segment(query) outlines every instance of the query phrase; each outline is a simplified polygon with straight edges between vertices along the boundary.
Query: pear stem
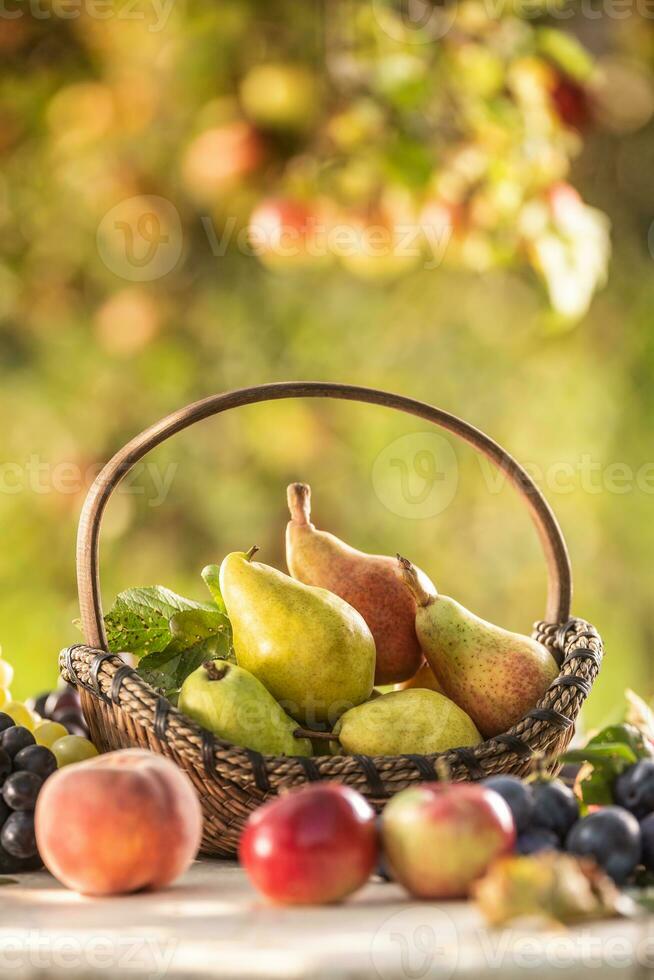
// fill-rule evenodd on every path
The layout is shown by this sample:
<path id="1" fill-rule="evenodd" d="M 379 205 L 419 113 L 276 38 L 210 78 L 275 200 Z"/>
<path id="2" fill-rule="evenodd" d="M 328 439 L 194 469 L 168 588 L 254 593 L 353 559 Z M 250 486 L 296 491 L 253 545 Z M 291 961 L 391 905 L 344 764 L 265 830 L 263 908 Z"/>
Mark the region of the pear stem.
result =
<path id="1" fill-rule="evenodd" d="M 409 560 L 403 557 L 398 552 L 397 557 L 404 582 L 414 597 L 418 605 L 422 607 L 429 605 L 434 602 L 434 596 L 427 591 L 420 581 L 416 568 L 412 564 Z"/>
<path id="2" fill-rule="evenodd" d="M 299 738 L 307 738 L 328 741 L 338 741 L 338 738 L 332 733 L 315 731 L 298 727 L 293 732 L 294 737 Z"/>
<path id="3" fill-rule="evenodd" d="M 299 525 L 306 525 L 310 524 L 311 512 L 311 490 L 309 484 L 299 483 L 291 483 L 287 488 L 287 501 L 292 520 Z"/>
<path id="4" fill-rule="evenodd" d="M 257 545 L 253 545 L 245 555 L 246 561 L 250 561 L 259 550 L 259 548 Z"/>
<path id="5" fill-rule="evenodd" d="M 203 666 L 207 674 L 209 680 L 216 681 L 223 679 L 228 672 L 229 666 L 224 662 L 212 660 L 203 662 Z"/>

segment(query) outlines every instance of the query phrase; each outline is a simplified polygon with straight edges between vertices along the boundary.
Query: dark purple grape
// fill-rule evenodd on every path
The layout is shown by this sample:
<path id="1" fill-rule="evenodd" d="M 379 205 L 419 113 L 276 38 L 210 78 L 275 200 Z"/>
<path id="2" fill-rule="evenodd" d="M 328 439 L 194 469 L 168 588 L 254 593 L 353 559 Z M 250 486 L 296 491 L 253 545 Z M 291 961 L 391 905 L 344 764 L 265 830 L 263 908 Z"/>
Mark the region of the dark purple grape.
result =
<path id="1" fill-rule="evenodd" d="M 0 786 L 4 782 L 5 778 L 9 775 L 12 769 L 12 760 L 8 753 L 4 749 L 0 747 Z"/>
<path id="2" fill-rule="evenodd" d="M 483 780 L 482 785 L 487 788 L 497 793 L 504 799 L 512 813 L 516 829 L 518 834 L 527 829 L 530 824 L 534 808 L 533 794 L 530 786 L 522 782 L 519 778 L 512 776 L 496 775 Z"/>
<path id="3" fill-rule="evenodd" d="M 35 872 L 44 869 L 44 863 L 37 850 L 37 853 L 31 858 L 21 861 L 20 864 L 19 873 Z"/>
<path id="4" fill-rule="evenodd" d="M 2 788 L 2 793 L 5 803 L 13 810 L 18 811 L 31 810 L 35 807 L 38 794 L 43 783 L 41 777 L 31 772 L 16 772 L 7 778 Z"/>
<path id="5" fill-rule="evenodd" d="M 35 712 L 42 717 L 46 717 L 45 713 L 46 711 L 46 704 L 51 692 L 47 691 L 35 697 L 28 699 L 25 703 L 30 710 Z"/>
<path id="6" fill-rule="evenodd" d="M 36 841 L 33 812 L 14 812 L 6 821 L 0 833 L 0 844 L 9 855 L 20 859 L 29 859 L 34 857 L 38 852 Z"/>
<path id="7" fill-rule="evenodd" d="M 532 818 L 532 827 L 539 827 L 553 832 L 563 841 L 575 822 L 579 819 L 579 804 L 572 790 L 559 780 L 536 781 L 532 785 L 534 797 L 534 810 Z"/>
<path id="8" fill-rule="evenodd" d="M 28 859 L 19 859 L 8 853 L 4 848 L 0 846 L 0 875 L 10 875 L 40 870 L 44 865 L 38 853 Z"/>
<path id="9" fill-rule="evenodd" d="M 640 824 L 642 843 L 642 861 L 648 871 L 654 873 L 654 813 L 650 813 Z"/>
<path id="10" fill-rule="evenodd" d="M 619 884 L 623 884 L 632 873 L 640 861 L 642 848 L 640 827 L 634 815 L 620 806 L 605 806 L 580 820 L 573 827 L 566 840 L 566 850 L 575 855 L 592 857 L 601 868 Z"/>
<path id="11" fill-rule="evenodd" d="M 79 714 L 81 710 L 81 704 L 79 696 L 75 688 L 69 686 L 52 692 L 49 696 L 45 705 L 46 717 L 55 720 L 59 720 L 54 715 L 68 713 Z"/>
<path id="12" fill-rule="evenodd" d="M 561 843 L 557 835 L 546 829 L 537 827 L 523 831 L 517 838 L 516 847 L 516 852 L 523 855 L 528 855 L 550 850 L 560 850 Z"/>
<path id="13" fill-rule="evenodd" d="M 615 803 L 627 809 L 639 819 L 643 818 L 654 811 L 654 759 L 643 759 L 628 768 L 616 778 L 613 789 Z"/>
<path id="14" fill-rule="evenodd" d="M 0 737 L 0 745 L 5 752 L 13 759 L 17 752 L 27 746 L 35 744 L 35 740 L 33 734 L 26 728 L 22 726 L 15 726 L 4 731 Z"/>
<path id="15" fill-rule="evenodd" d="M 57 764 L 56 757 L 50 749 L 44 746 L 38 745 L 30 745 L 20 750 L 14 758 L 14 771 L 28 771 L 36 774 L 44 780 L 57 769 Z"/>
<path id="16" fill-rule="evenodd" d="M 21 869 L 21 861 L 11 855 L 0 846 L 0 875 L 3 875 L 19 873 Z"/>
<path id="17" fill-rule="evenodd" d="M 8 817 L 13 811 L 8 807 L 1 795 L 0 796 L 0 828 Z"/>
<path id="18" fill-rule="evenodd" d="M 11 716 L 3 712 L 0 712 L 0 733 L 2 733 L 7 729 L 15 726 L 15 722 Z"/>

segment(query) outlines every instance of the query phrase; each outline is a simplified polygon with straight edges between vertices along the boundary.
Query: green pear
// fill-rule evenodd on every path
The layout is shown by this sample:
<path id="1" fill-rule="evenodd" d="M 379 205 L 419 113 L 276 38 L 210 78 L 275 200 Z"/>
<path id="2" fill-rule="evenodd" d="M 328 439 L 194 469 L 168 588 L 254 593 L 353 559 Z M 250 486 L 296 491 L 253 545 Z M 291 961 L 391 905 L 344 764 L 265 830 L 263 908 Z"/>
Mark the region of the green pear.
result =
<path id="1" fill-rule="evenodd" d="M 342 748 L 347 754 L 380 755 L 427 754 L 441 752 L 456 747 L 477 745 L 482 740 L 479 732 L 468 715 L 443 694 L 431 690 L 415 688 L 391 692 L 346 711 L 333 730 Z"/>
<path id="2" fill-rule="evenodd" d="M 297 729 L 297 723 L 287 715 L 260 681 L 246 670 L 236 665 L 222 661 L 209 661 L 198 668 L 187 677 L 182 686 L 178 702 L 179 709 L 203 727 L 231 743 L 269 755 L 312 755 L 312 746 L 307 738 L 294 738 L 293 732 Z"/>
<path id="3" fill-rule="evenodd" d="M 558 666 L 546 647 L 529 637 L 509 631 L 481 619 L 453 599 L 443 595 L 434 595 L 424 590 L 410 562 L 400 557 L 400 563 L 407 586 L 417 601 L 416 630 L 424 655 L 437 676 L 445 693 L 467 712 L 486 738 L 506 732 L 534 707 L 558 674 Z"/>
<path id="4" fill-rule="evenodd" d="M 362 616 L 342 599 L 327 590 L 306 585 L 264 564 L 251 560 L 252 553 L 231 553 L 223 561 L 220 572 L 220 587 L 232 626 L 234 648 L 239 665 L 254 674 L 294 718 L 311 727 L 326 721 L 331 725 L 345 710 L 366 700 L 372 692 L 375 666 L 375 644 L 371 633 Z"/>

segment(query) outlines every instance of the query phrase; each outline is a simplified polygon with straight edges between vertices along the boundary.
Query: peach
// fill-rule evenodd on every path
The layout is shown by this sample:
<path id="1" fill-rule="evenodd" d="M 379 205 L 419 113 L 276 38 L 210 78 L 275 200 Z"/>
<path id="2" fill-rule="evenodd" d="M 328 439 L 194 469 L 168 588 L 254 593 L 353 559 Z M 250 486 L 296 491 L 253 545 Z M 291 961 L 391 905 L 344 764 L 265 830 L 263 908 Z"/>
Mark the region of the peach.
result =
<path id="1" fill-rule="evenodd" d="M 189 777 L 170 760 L 141 749 L 128 749 L 103 755 L 61 769 L 47 780 L 38 798 L 35 819 L 38 848 L 46 867 L 65 886 L 86 895 L 110 895 L 165 887 L 185 871 L 195 857 L 201 841 L 202 815 L 198 797 Z"/>

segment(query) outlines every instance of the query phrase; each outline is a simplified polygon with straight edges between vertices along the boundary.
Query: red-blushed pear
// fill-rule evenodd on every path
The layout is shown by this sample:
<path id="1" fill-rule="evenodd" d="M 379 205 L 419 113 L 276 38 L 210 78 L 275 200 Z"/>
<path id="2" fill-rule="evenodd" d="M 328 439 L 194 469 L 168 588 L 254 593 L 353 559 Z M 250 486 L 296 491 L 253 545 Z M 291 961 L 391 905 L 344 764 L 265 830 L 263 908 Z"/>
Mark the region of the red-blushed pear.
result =
<path id="1" fill-rule="evenodd" d="M 400 791 L 386 806 L 381 819 L 382 845 L 386 863 L 391 875 L 415 897 L 423 899 L 454 899 L 466 897 L 475 881 L 483 875 L 494 860 L 512 850 L 515 843 L 515 826 L 509 807 L 499 794 L 480 785 L 463 783 L 426 783 Z"/>
<path id="2" fill-rule="evenodd" d="M 374 637 L 376 649 L 375 683 L 385 685 L 412 678 L 420 666 L 422 655 L 415 629 L 416 602 L 404 585 L 395 559 L 387 556 L 371 555 L 355 549 L 327 531 L 318 530 L 311 522 L 311 489 L 306 483 L 292 483 L 286 491 L 291 518 L 286 530 L 286 555 L 288 568 L 293 578 L 310 585 L 326 589 L 341 597 L 362 615 Z M 423 589 L 428 593 L 434 587 L 424 574 L 416 570 Z"/>
<path id="3" fill-rule="evenodd" d="M 398 560 L 408 590 L 417 602 L 416 630 L 424 655 L 438 677 L 446 694 L 470 716 L 485 737 L 506 732 L 534 707 L 558 674 L 558 667 L 550 652 L 540 643 L 526 636 L 508 631 L 483 620 L 449 597 L 431 594 L 424 589 L 414 566 L 404 558 Z"/>
<path id="4" fill-rule="evenodd" d="M 323 783 L 292 791 L 262 806 L 249 817 L 240 841 L 239 858 L 255 887 L 272 902 L 279 904 L 322 904 L 339 902 L 364 884 L 376 866 L 379 851 L 375 812 L 363 797 L 353 789 L 336 783 Z"/>
<path id="5" fill-rule="evenodd" d="M 197 853 L 202 834 L 202 814 L 197 794 L 188 776 L 170 760 L 145 750 L 129 749 L 102 755 L 90 760 L 67 766 L 49 777 L 39 795 L 35 815 L 36 838 L 40 854 L 48 870 L 66 887 L 86 895 L 112 895 L 165 887 L 187 870 Z"/>

